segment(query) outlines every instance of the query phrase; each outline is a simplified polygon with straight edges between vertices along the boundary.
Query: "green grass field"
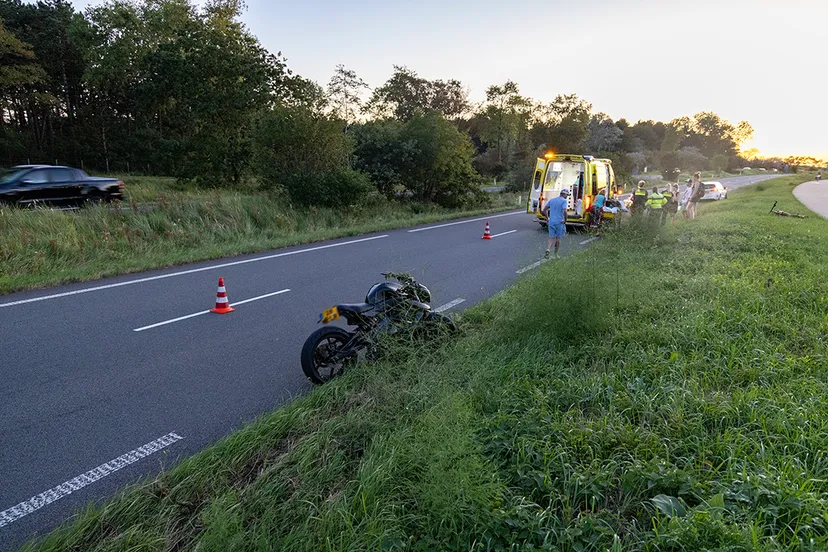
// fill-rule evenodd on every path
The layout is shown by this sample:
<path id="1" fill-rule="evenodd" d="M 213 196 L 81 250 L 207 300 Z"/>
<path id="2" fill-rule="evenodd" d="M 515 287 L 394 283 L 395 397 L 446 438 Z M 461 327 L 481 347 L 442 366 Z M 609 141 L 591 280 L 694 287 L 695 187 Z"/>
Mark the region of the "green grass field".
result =
<path id="1" fill-rule="evenodd" d="M 808 178 L 793 176 L 734 191 L 729 201 L 700 205 L 700 218 L 665 228 L 627 226 L 571 257 L 546 264 L 512 288 L 464 313 L 462 338 L 431 350 L 401 350 L 393 359 L 361 367 L 270 414 L 151 481 L 127 491 L 107 505 L 84 512 L 74 522 L 28 549 L 45 551 L 200 550 L 553 550 L 566 551 L 825 550 L 828 546 L 828 369 L 826 358 L 828 319 L 827 221 L 814 216 L 804 220 L 769 215 L 774 200 L 786 211 L 805 211 L 790 194 L 794 185 Z"/>
<path id="2" fill-rule="evenodd" d="M 510 194 L 493 194 L 490 207 L 450 210 L 414 203 L 390 202 L 378 197 L 364 206 L 338 209 L 294 208 L 271 195 L 253 190 L 236 191 L 222 190 L 206 191 L 178 184 L 172 179 L 144 177 L 126 178 L 128 200 L 121 205 L 94 206 L 75 211 L 64 211 L 45 209 L 27 210 L 0 207 L 0 294 L 26 289 L 120 274 L 340 237 L 348 236 L 517 207 L 517 196 Z"/>

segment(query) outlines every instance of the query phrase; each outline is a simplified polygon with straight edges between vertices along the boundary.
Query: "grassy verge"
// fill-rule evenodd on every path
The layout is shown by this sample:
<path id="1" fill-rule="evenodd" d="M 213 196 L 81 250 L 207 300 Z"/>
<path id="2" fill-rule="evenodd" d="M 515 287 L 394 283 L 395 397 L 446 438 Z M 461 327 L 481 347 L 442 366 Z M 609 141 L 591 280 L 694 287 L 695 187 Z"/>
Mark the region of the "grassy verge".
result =
<path id="1" fill-rule="evenodd" d="M 108 206 L 97 206 L 75 211 L 0 209 L 0 294 L 25 289 L 73 281 L 79 281 L 322 240 L 396 228 L 517 207 L 516 195 L 494 194 L 490 207 L 452 210 L 379 200 L 357 208 L 331 209 L 295 209 L 268 195 L 251 191 L 222 191 L 206 192 L 178 186 L 170 179 L 136 177 L 129 180 L 129 202 L 118 209 Z"/>
<path id="2" fill-rule="evenodd" d="M 700 218 L 667 228 L 627 227 L 573 257 L 543 265 L 538 272 L 464 315 L 464 336 L 452 344 L 360 368 L 266 416 L 159 477 L 96 509 L 92 509 L 30 550 L 577 550 L 824 550 L 828 544 L 828 372 L 828 279 L 824 220 L 775 217 L 767 213 L 775 199 L 788 211 L 801 210 L 789 191 L 806 177 L 786 177 L 734 192 L 731 200 L 700 206 Z"/>

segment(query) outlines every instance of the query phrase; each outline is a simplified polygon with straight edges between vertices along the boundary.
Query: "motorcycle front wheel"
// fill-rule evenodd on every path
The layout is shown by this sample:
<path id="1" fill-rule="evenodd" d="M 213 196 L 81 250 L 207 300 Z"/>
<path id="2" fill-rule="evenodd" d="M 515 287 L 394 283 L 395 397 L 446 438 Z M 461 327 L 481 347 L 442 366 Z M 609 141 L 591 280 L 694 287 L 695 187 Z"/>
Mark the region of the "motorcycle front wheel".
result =
<path id="1" fill-rule="evenodd" d="M 424 317 L 417 329 L 420 335 L 427 338 L 436 338 L 442 336 L 448 336 L 458 334 L 458 327 L 452 318 L 441 313 L 429 312 Z"/>
<path id="2" fill-rule="evenodd" d="M 343 373 L 346 363 L 354 359 L 356 355 L 341 359 L 333 359 L 354 336 L 345 330 L 335 326 L 325 326 L 312 333 L 307 339 L 302 349 L 301 356 L 301 363 L 304 374 L 315 384 L 322 384 Z"/>

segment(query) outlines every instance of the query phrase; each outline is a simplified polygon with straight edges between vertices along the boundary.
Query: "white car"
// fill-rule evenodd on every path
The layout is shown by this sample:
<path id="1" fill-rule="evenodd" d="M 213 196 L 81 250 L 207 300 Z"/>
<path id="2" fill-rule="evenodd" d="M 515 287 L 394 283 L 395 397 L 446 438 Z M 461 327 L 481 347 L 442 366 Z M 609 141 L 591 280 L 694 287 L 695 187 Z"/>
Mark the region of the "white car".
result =
<path id="1" fill-rule="evenodd" d="M 718 200 L 727 199 L 727 188 L 723 186 L 720 182 L 705 182 L 703 183 L 705 194 L 702 198 L 702 200 Z"/>

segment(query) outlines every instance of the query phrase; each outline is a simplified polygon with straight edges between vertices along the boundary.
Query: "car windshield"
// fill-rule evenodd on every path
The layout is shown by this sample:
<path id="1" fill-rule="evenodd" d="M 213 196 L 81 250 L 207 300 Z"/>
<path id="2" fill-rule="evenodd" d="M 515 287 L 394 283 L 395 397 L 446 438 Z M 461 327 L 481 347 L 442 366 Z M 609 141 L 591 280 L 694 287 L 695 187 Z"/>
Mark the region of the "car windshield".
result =
<path id="1" fill-rule="evenodd" d="M 1 171 L 0 172 L 0 185 L 12 181 L 29 169 L 6 169 Z"/>

